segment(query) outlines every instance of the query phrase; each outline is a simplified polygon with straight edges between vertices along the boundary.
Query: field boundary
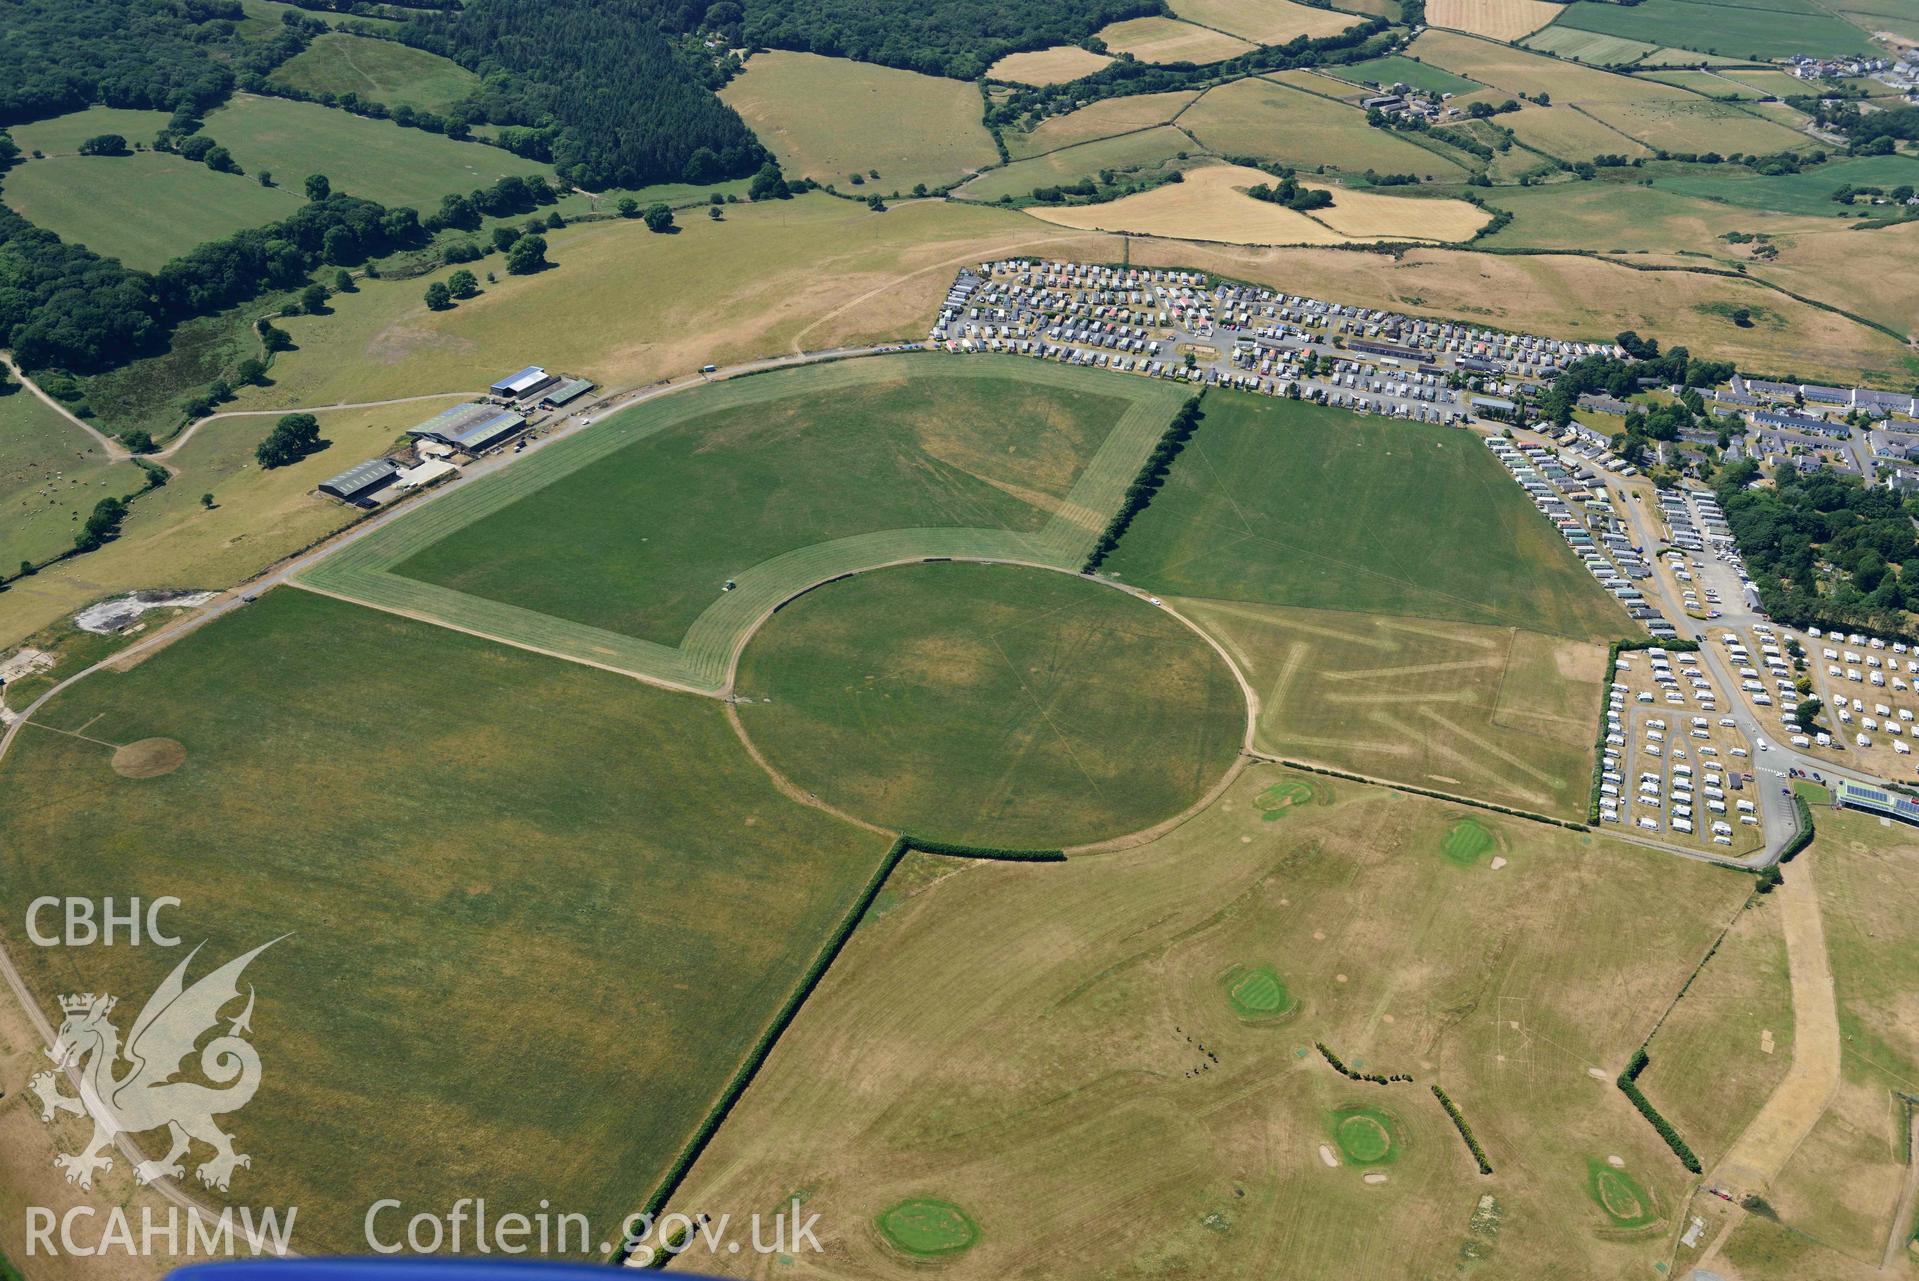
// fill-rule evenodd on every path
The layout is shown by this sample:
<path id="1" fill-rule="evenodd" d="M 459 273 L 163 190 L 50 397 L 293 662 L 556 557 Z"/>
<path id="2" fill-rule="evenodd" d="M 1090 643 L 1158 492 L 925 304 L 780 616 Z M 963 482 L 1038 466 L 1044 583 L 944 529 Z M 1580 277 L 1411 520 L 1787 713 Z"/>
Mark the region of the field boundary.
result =
<path id="1" fill-rule="evenodd" d="M 416 552 L 489 515 L 634 443 L 711 412 L 770 402 L 801 391 L 831 391 L 888 375 L 899 367 L 856 360 L 821 364 L 798 376 L 729 380 L 693 397 L 674 397 L 616 416 L 416 510 L 292 576 L 293 585 L 553 656 L 617 671 L 662 686 L 717 697 L 730 693 L 740 654 L 754 630 L 787 600 L 836 577 L 933 557 L 1031 564 L 1041 568 L 1077 569 L 1099 536 L 1104 514 L 1114 509 L 1182 399 L 1179 389 L 1142 380 L 1104 379 L 1093 385 L 1083 372 L 1010 358 L 942 362 L 940 377 L 998 377 L 1013 371 L 1031 382 L 1077 390 L 1089 387 L 1132 402 L 1082 469 L 1057 513 L 1038 532 L 958 528 L 914 528 L 877 531 L 791 549 L 738 574 L 734 586 L 695 619 L 677 646 L 648 641 L 398 575 L 393 568 Z M 912 357 L 927 368 L 941 356 Z"/>

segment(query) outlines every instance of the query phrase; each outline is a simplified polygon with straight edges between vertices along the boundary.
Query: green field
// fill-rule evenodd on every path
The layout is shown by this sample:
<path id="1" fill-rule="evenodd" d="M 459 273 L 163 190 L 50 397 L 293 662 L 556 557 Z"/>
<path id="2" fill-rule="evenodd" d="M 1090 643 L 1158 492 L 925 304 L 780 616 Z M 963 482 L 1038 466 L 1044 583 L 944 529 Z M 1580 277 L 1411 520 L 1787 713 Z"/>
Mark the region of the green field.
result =
<path id="1" fill-rule="evenodd" d="M 1555 22 L 1528 36 L 1520 43 L 1528 48 L 1542 50 L 1573 61 L 1602 66 L 1630 65 L 1657 51 L 1657 46 L 1643 41 L 1578 29 Z"/>
<path id="2" fill-rule="evenodd" d="M 376 40 L 340 32 L 321 36 L 273 73 L 270 81 L 312 94 L 356 94 L 362 101 L 375 101 L 390 107 L 405 105 L 437 113 L 444 112 L 479 86 L 479 77 L 448 59 L 389 40 Z"/>
<path id="3" fill-rule="evenodd" d="M 1764 177 L 1740 168 L 1703 169 L 1654 179 L 1655 188 L 1744 208 L 1817 216 L 1871 217 L 1874 210 L 1867 206 L 1844 207 L 1831 200 L 1831 193 L 1842 185 L 1879 187 L 1888 191 L 1899 185 L 1919 185 L 1919 157 L 1897 156 L 1845 158 L 1782 177 Z"/>
<path id="4" fill-rule="evenodd" d="M 550 168 L 495 147 L 475 142 L 456 142 L 437 135 L 309 103 L 241 94 L 206 116 L 205 133 L 224 145 L 249 174 L 268 169 L 280 183 L 296 189 L 308 174 L 328 175 L 334 190 L 391 205 L 434 208 L 442 196 L 486 186 L 507 175 L 550 174 Z"/>
<path id="5" fill-rule="evenodd" d="M 1628 8 L 1601 0 L 1574 0 L 1552 25 L 1758 61 L 1800 54 L 1823 56 L 1882 53 L 1863 32 L 1809 0 L 1647 0 Z"/>
<path id="6" fill-rule="evenodd" d="M 141 488 L 145 478 L 135 463 L 111 463 L 93 440 L 11 380 L 0 398 L 0 519 L 0 565 L 10 576 L 23 560 L 42 561 L 71 547 L 75 536 L 98 501 L 106 496 L 122 497 Z"/>
<path id="7" fill-rule="evenodd" d="M 96 106 L 85 110 L 43 120 L 9 126 L 8 132 L 24 154 L 39 150 L 50 156 L 75 152 L 83 141 L 104 134 L 119 134 L 130 144 L 150 145 L 157 133 L 166 127 L 170 118 L 168 112 L 102 107 Z"/>
<path id="8" fill-rule="evenodd" d="M 233 1180 L 235 1202 L 297 1205 L 306 1249 L 363 1249 L 362 1222 L 374 1197 L 447 1205 L 462 1195 L 532 1212 L 542 1197 L 589 1215 L 596 1233 L 642 1203 L 881 862 L 886 840 L 786 800 L 741 750 L 719 705 L 284 588 L 182 640 L 123 675 L 93 676 L 46 707 L 0 765 L 0 891 L 10 917 L 37 895 L 180 897 L 179 932 L 205 949 L 194 973 L 287 933 L 246 975 L 259 991 L 253 1038 L 266 1067 L 258 1098 L 229 1124 L 254 1162 Z M 54 995 L 77 989 L 118 993 L 135 1010 L 181 957 L 156 947 L 102 947 L 18 956 L 29 986 L 59 1021 Z M 157 736 L 183 744 L 185 764 L 162 777 L 123 778 L 111 765 L 116 745 Z"/>
<path id="9" fill-rule="evenodd" d="M 1360 416 L 1336 409 L 1236 392 L 1214 392 L 1206 398 L 1204 418 L 1161 491 L 1132 527 L 1105 568 L 1124 581 L 1165 593 L 1236 602 L 1312 607 L 1506 626 L 1582 639 L 1621 635 L 1626 619 L 1472 433 Z"/>
<path id="10" fill-rule="evenodd" d="M 1017 160 L 1085 142 L 1144 130 L 1170 122 L 1200 95 L 1194 91 L 1179 91 L 1106 98 L 1078 109 L 1040 121 L 1029 133 L 1010 128 L 1002 132 L 1012 158 Z"/>
<path id="11" fill-rule="evenodd" d="M 823 586 L 782 608 L 754 635 L 743 655 L 736 687 L 745 732 L 772 765 L 809 794 L 858 818 L 918 836 L 990 846 L 1056 849 L 1119 837 L 1171 818 L 1198 801 L 1230 766 L 1245 734 L 1244 700 L 1225 663 L 1192 629 L 1140 600 L 1063 573 L 959 564 L 890 569 Z"/>
<path id="12" fill-rule="evenodd" d="M 1402 82 L 1415 88 L 1442 94 L 1464 94 L 1483 89 L 1483 85 L 1414 59 L 1398 55 L 1393 55 L 1338 66 L 1331 69 L 1338 78 L 1360 84 L 1373 83 L 1383 87 Z"/>
<path id="13" fill-rule="evenodd" d="M 1385 130 L 1370 128 L 1363 111 L 1336 100 L 1261 77 L 1237 80 L 1209 91 L 1181 116 L 1181 125 L 1213 150 L 1226 155 L 1245 155 L 1302 168 L 1356 173 L 1371 168 L 1382 173 L 1411 172 L 1439 179 L 1463 179 L 1464 167 Z M 1328 81 L 1322 81 L 1330 90 L 1339 87 Z"/>
<path id="14" fill-rule="evenodd" d="M 1737 99 L 1743 101 L 1756 101 L 1766 96 L 1766 92 L 1750 84 L 1714 72 L 1694 70 L 1674 70 L 1648 74 L 1647 78 L 1709 97 Z"/>
<path id="15" fill-rule="evenodd" d="M 696 688 L 723 688 L 738 644 L 760 617 L 796 592 L 836 574 L 931 555 L 969 555 L 1077 567 L 1180 400 L 1172 386 L 1008 358 L 955 359 L 926 355 L 839 362 L 729 382 L 644 404 L 426 507 L 328 559 L 305 576 L 309 583 L 374 604 L 416 610 L 485 632 Z"/>
<path id="16" fill-rule="evenodd" d="M 1722 239 L 1729 232 L 1786 236 L 1805 231 L 1840 234 L 1844 225 L 1820 223 L 1800 215 L 1782 215 L 1704 199 L 1698 192 L 1681 192 L 1668 185 L 1688 180 L 1676 177 L 1656 179 L 1653 188 L 1615 181 L 1563 182 L 1500 190 L 1490 195 L 1489 205 L 1513 214 L 1512 221 L 1485 241 L 1494 247 L 1557 248 L 1597 253 L 1634 252 L 1669 254 L 1684 251 L 1718 257 L 1730 266 L 1750 261 L 1742 247 Z M 1699 169 L 1692 175 L 1709 181 L 1721 175 Z"/>
<path id="17" fill-rule="evenodd" d="M 1458 808 L 1340 781 L 1336 803 L 1295 808 L 1282 823 L 1264 823 L 1254 798 L 1292 773 L 1255 765 L 1216 804 L 1150 844 L 1049 866 L 979 864 L 900 888 L 892 909 L 864 923 L 688 1181 L 679 1205 L 738 1215 L 802 1187 L 824 1223 L 846 1223 L 829 1248 L 845 1276 L 895 1276 L 883 1241 L 860 1229 L 904 1197 L 934 1195 L 962 1207 L 988 1230 L 951 1276 L 1384 1278 L 1457 1276 L 1469 1240 L 1491 1251 L 1471 1274 L 1490 1277 L 1651 1277 L 1669 1242 L 1572 1228 L 1589 1216 L 1586 1159 L 1616 1153 L 1651 1195 L 1676 1203 L 1689 1183 L 1656 1134 L 1592 1065 L 1623 1063 L 1751 888 L 1747 878 L 1615 841 L 1488 816 L 1512 862 L 1460 870 L 1432 854 Z M 1300 1010 L 1281 1024 L 1244 1019 L 1222 992 L 1222 974 L 1272 963 Z M 1377 1158 L 1377 1116 L 1335 1133 L 1334 1115 L 1354 1107 L 1390 1114 L 1391 1164 L 1327 1166 L 1318 1149 L 1345 1139 L 1360 1159 Z M 1427 1083 L 1441 1083 L 1470 1121 L 1498 1174 L 1480 1179 Z M 1414 1073 L 1416 1084 L 1360 1085 L 1335 1074 L 1310 1047 L 1318 1039 L 1366 1071 Z M 792 1271 L 772 1258 L 737 1264 L 695 1250 L 687 1270 L 774 1279 Z M 1467 1236 L 1481 1197 L 1493 1194 L 1504 1214 L 1490 1241 Z M 850 1048 L 858 1046 L 858 1068 L 822 1070 Z"/>
<path id="18" fill-rule="evenodd" d="M 1505 628 L 1220 600 L 1178 600 L 1179 608 L 1225 645 L 1261 697 L 1255 744 L 1268 753 L 1564 817 L 1584 815 L 1590 787 L 1592 710 L 1599 699 L 1605 651 L 1596 645 Z M 1296 802 L 1273 806 L 1272 818 L 1293 813 Z"/>
<path id="19" fill-rule="evenodd" d="M 4 203 L 33 223 L 96 252 L 148 272 L 203 243 L 287 217 L 304 202 L 296 187 L 263 187 L 250 177 L 221 173 L 173 154 L 145 152 L 122 157 L 61 156 L 18 164 L 4 175 Z"/>
<path id="20" fill-rule="evenodd" d="M 1001 196 L 1026 197 L 1036 188 L 1054 186 L 1094 177 L 1102 170 L 1157 172 L 1182 154 L 1197 155 L 1204 154 L 1179 128 L 1163 126 L 1065 147 L 989 171 L 961 187 L 956 194 L 968 200 L 997 201 Z"/>
<path id="21" fill-rule="evenodd" d="M 933 1198 L 919 1197 L 897 1204 L 878 1216 L 877 1227 L 889 1244 L 916 1260 L 939 1260 L 962 1253 L 979 1241 L 979 1227 L 960 1207 Z"/>
<path id="22" fill-rule="evenodd" d="M 917 183 L 942 188 L 998 161 L 997 151 L 981 120 L 981 102 L 977 88 L 964 82 L 860 62 L 805 53 L 775 51 L 756 54 L 720 93 L 775 155 L 790 178 L 809 177 L 851 194 L 909 192 Z M 850 181 L 858 173 L 863 184 Z"/>

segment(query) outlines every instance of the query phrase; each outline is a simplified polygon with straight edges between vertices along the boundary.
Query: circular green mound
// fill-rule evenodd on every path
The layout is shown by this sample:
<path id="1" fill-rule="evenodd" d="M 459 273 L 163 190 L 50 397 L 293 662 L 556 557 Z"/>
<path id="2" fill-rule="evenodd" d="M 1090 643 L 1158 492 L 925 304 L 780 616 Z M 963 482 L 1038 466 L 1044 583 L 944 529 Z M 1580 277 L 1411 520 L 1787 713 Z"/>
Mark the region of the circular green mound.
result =
<path id="1" fill-rule="evenodd" d="M 1296 1002 L 1280 977 L 1271 966 L 1244 967 L 1237 965 L 1226 972 L 1222 981 L 1229 1004 L 1239 1017 L 1246 1020 L 1263 1021 L 1286 1016 L 1296 1008 Z"/>
<path id="2" fill-rule="evenodd" d="M 1467 818 L 1456 821 L 1450 828 L 1441 842 L 1441 853 L 1449 861 L 1462 866 L 1472 865 L 1496 843 L 1493 833 L 1474 819 Z"/>
<path id="3" fill-rule="evenodd" d="M 1293 809 L 1310 803 L 1316 799 L 1317 791 L 1313 783 L 1303 779 L 1286 779 L 1272 785 L 1255 796 L 1255 805 L 1261 810 L 1264 821 L 1276 821 Z"/>
<path id="4" fill-rule="evenodd" d="M 1401 1146 L 1398 1124 L 1390 1114 L 1379 1108 L 1367 1106 L 1355 1106 L 1340 1109 L 1332 1114 L 1331 1123 L 1332 1136 L 1346 1162 L 1356 1166 L 1373 1166 L 1390 1164 L 1397 1159 Z"/>
<path id="5" fill-rule="evenodd" d="M 978 1241 L 980 1234 L 977 1224 L 960 1208 L 946 1201 L 930 1198 L 912 1198 L 883 1211 L 875 1221 L 884 1238 L 900 1252 L 920 1258 L 945 1258 L 964 1252 Z"/>
<path id="6" fill-rule="evenodd" d="M 877 571 L 827 584 L 792 601 L 769 618 L 745 649 L 735 684 L 741 724 L 768 762 L 802 790 L 855 816 L 920 837 L 978 846 L 1052 848 L 1090 843 L 1138 831 L 1179 814 L 1203 796 L 1232 764 L 1244 736 L 1245 703 L 1229 669 L 1204 640 L 1171 615 L 1130 594 L 1072 575 L 1017 566 L 933 562 Z"/>
<path id="7" fill-rule="evenodd" d="M 1647 1226 L 1657 1221 L 1659 1216 L 1656 1204 L 1651 1196 L 1626 1172 L 1600 1160 L 1588 1160 L 1588 1193 L 1614 1227 L 1630 1229 Z"/>

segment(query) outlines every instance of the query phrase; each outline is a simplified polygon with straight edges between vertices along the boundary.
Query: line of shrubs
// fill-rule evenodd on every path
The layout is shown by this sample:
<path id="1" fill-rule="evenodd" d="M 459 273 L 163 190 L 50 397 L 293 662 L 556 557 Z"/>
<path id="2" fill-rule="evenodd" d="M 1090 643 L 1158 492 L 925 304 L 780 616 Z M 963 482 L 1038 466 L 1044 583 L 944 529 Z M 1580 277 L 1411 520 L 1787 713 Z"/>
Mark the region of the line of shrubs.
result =
<path id="1" fill-rule="evenodd" d="M 982 846 L 932 840 L 908 835 L 903 838 L 910 849 L 932 855 L 959 857 L 1014 862 L 1065 862 L 1067 857 L 1060 849 L 1029 849 Z"/>
<path id="2" fill-rule="evenodd" d="M 1310 773 L 1389 788 L 1396 791 L 1468 806 L 1578 832 L 1591 831 L 1587 824 L 1566 820 L 1468 797 L 1441 792 L 1410 785 L 1286 759 L 1281 759 L 1278 763 L 1288 768 Z"/>
<path id="3" fill-rule="evenodd" d="M 1202 417 L 1200 397 L 1195 396 L 1186 401 L 1170 423 L 1125 494 L 1122 504 L 1110 521 L 1082 567 L 1083 573 L 1093 573 L 1117 546 L 1133 518 L 1143 510 L 1160 487 L 1171 465 L 1195 430 Z"/>
<path id="4" fill-rule="evenodd" d="M 1455 1126 L 1474 1159 L 1481 1175 L 1491 1175 L 1493 1169 L 1469 1124 L 1444 1090 L 1436 1083 L 1429 1087 Z"/>
<path id="5" fill-rule="evenodd" d="M 1688 1171 L 1697 1174 L 1702 1172 L 1701 1163 L 1685 1141 L 1649 1100 L 1635 1082 L 1649 1064 L 1649 1056 L 1643 1047 L 1635 1052 L 1627 1067 L 1619 1076 L 1616 1083 L 1640 1112 L 1654 1127 Z"/>
<path id="6" fill-rule="evenodd" d="M 729 1083 L 717 1104 L 686 1143 L 642 1211 L 655 1221 L 745 1091 L 779 1039 L 833 963 L 910 846 L 906 837 L 895 839 L 856 901 L 817 955 L 786 1002 L 753 1047 Z M 638 1243 L 625 1240 L 616 1253 L 614 1263 L 623 1264 Z"/>
<path id="7" fill-rule="evenodd" d="M 1363 1073 L 1351 1068 L 1322 1042 L 1316 1041 L 1315 1046 L 1329 1065 L 1343 1076 L 1351 1080 L 1378 1084 L 1411 1083 L 1414 1079 L 1410 1074 L 1398 1073 L 1393 1074 Z"/>

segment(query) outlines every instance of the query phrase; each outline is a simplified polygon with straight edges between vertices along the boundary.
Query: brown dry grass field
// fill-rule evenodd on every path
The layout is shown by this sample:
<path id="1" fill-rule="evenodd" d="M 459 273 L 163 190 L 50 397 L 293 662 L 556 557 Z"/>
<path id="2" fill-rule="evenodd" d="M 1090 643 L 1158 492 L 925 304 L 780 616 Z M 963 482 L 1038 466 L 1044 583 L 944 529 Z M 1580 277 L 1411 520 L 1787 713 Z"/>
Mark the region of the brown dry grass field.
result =
<path id="1" fill-rule="evenodd" d="M 1097 34 L 1116 53 L 1130 54 L 1141 62 L 1154 63 L 1188 62 L 1202 64 L 1220 61 L 1247 52 L 1255 47 L 1251 42 L 1191 23 L 1163 17 L 1154 16 L 1127 20 L 1109 25 Z"/>
<path id="2" fill-rule="evenodd" d="M 1295 3 L 1291 0 L 1175 0 L 1171 7 L 1179 18 L 1263 45 L 1283 44 L 1301 35 L 1317 39 L 1337 34 L 1364 20 L 1351 14 Z"/>
<path id="3" fill-rule="evenodd" d="M 1093 53 L 1077 46 L 1068 45 L 1007 55 L 992 65 L 985 74 L 988 79 L 1038 86 L 1067 82 L 1097 72 L 1113 60 L 1109 57 Z"/>
<path id="4" fill-rule="evenodd" d="M 1605 664 L 1604 647 L 1512 628 L 1234 602 L 1180 599 L 1178 608 L 1224 643 L 1261 698 L 1255 745 L 1272 754 L 1569 818 L 1584 816 L 1592 769 L 1591 726 Z"/>
<path id="5" fill-rule="evenodd" d="M 1201 95 L 1192 90 L 1157 94 L 1134 95 L 1104 99 L 1068 113 L 1045 120 L 1028 133 L 1009 130 L 1003 134 L 1010 153 L 1017 159 L 1111 136 L 1149 129 L 1172 121 Z"/>
<path id="6" fill-rule="evenodd" d="M 867 918 L 675 1199 L 680 1210 L 739 1216 L 801 1197 L 827 1252 L 820 1260 L 722 1255 L 686 1259 L 693 1271 L 777 1278 L 805 1265 L 840 1276 L 907 1276 L 917 1269 L 879 1238 L 874 1217 L 908 1196 L 956 1204 L 979 1225 L 979 1243 L 940 1265 L 952 1277 L 1283 1275 L 1292 1278 L 1450 1275 L 1465 1260 L 1483 1276 L 1643 1276 L 1663 1250 L 1687 1177 L 1611 1080 L 1749 890 L 1744 877 L 1597 838 L 1475 813 L 1489 846 L 1454 862 L 1440 848 L 1467 815 L 1454 806 L 1255 765 L 1214 806 L 1153 844 L 1046 867 L 979 864 L 940 877 L 907 864 L 879 913 Z M 1399 1141 L 1381 1182 L 1321 1151 L 1334 1110 L 1351 1104 L 1383 1110 Z M 1589 1164 L 1613 1156 L 1652 1196 L 1661 1220 L 1638 1233 L 1612 1230 L 1586 1192 Z M 1238 1017 L 1222 986 L 1237 972 L 1268 966 L 1294 1006 L 1277 1020 Z M 1443 1084 L 1473 1126 L 1496 1172 L 1481 1178 L 1426 1086 Z M 1319 1039 L 1364 1071 L 1413 1073 L 1416 1083 L 1385 1086 L 1342 1081 L 1311 1047 Z"/>
<path id="7" fill-rule="evenodd" d="M 1491 215 L 1464 202 L 1450 199 L 1426 200 L 1336 189 L 1334 206 L 1307 215 L 1245 195 L 1246 188 L 1271 181 L 1270 175 L 1243 166 L 1217 165 L 1190 170 L 1183 181 L 1101 205 L 1032 208 L 1027 211 L 1042 220 L 1064 226 L 1243 245 L 1324 245 L 1385 239 L 1451 241 L 1467 240 Z"/>
<path id="8" fill-rule="evenodd" d="M 1458 29 L 1501 41 L 1517 40 L 1550 23 L 1560 14 L 1562 6 L 1543 0 L 1428 0 L 1427 19 L 1432 26 Z"/>

